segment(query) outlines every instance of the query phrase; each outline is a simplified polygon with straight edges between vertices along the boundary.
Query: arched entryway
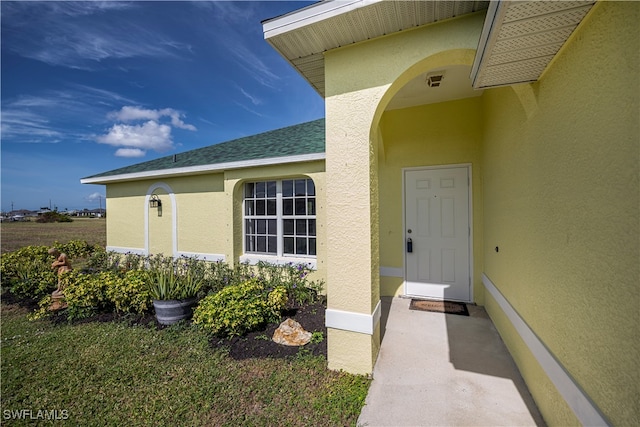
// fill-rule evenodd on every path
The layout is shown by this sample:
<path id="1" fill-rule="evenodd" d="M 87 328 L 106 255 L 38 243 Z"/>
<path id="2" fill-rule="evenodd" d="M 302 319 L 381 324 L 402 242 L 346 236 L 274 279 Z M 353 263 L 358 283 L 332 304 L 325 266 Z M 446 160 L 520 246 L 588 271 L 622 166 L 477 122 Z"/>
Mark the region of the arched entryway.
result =
<path id="1" fill-rule="evenodd" d="M 469 49 L 455 49 L 434 54 L 412 65 L 391 84 L 378 105 L 372 122 L 371 139 L 377 150 L 376 164 L 379 207 L 380 296 L 402 295 L 426 298 L 472 302 L 483 297 L 476 294 L 474 284 L 480 284 L 481 192 L 481 146 L 482 136 L 480 91 L 473 90 L 469 76 L 475 52 Z"/>
<path id="2" fill-rule="evenodd" d="M 413 167 L 430 165 L 434 153 L 405 151 L 409 144 L 417 145 L 419 135 L 437 136 L 432 130 L 412 126 L 427 121 L 421 109 L 426 108 L 431 123 L 438 126 L 453 117 L 464 125 L 438 129 L 444 145 L 448 144 L 446 137 L 465 127 L 467 112 L 476 110 L 466 99 L 387 110 L 388 106 L 401 89 L 425 72 L 440 71 L 443 67 L 468 66 L 472 65 L 483 18 L 479 15 L 457 19 L 446 25 L 433 25 L 381 39 L 377 42 L 365 43 L 325 53 L 327 222 L 331 230 L 327 237 L 327 283 L 328 305 L 327 312 L 329 367 L 333 369 L 347 369 L 352 372 L 371 372 L 380 344 L 380 295 L 402 288 L 405 273 L 402 170 L 419 160 Z M 474 163 L 477 159 L 467 160 L 450 150 L 455 160 L 440 164 Z M 463 69 L 451 68 L 446 70 L 454 77 Z M 403 156 L 403 152 L 411 154 L 409 159 Z"/>

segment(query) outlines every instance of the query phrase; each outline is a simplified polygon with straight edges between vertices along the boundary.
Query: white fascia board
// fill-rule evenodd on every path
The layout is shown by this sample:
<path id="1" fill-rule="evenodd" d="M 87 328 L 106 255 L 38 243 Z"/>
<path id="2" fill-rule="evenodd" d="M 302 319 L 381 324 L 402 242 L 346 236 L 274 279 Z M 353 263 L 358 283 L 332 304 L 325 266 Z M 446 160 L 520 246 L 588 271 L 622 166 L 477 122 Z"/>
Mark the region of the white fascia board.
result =
<path id="1" fill-rule="evenodd" d="M 313 153 L 309 154 L 291 156 L 260 159 L 204 165 L 160 170 L 139 172 L 100 177 L 86 178 L 79 180 L 83 184 L 105 184 L 113 182 L 154 178 L 185 175 L 193 175 L 203 173 L 208 173 L 223 172 L 227 170 L 276 165 L 280 164 L 299 163 L 323 160 L 327 157 L 325 153 Z"/>
<path id="2" fill-rule="evenodd" d="M 304 27 L 366 6 L 377 3 L 384 0 L 334 0 L 332 1 L 324 1 L 296 11 L 263 22 L 263 28 L 264 38 L 266 39 Z"/>
<path id="3" fill-rule="evenodd" d="M 478 46 L 472 67 L 470 76 L 474 89 L 480 89 L 479 85 L 481 74 L 484 70 L 482 68 L 483 62 L 495 44 L 496 38 L 505 16 L 508 6 L 509 1 L 504 1 L 492 0 L 489 5 L 478 44 Z"/>

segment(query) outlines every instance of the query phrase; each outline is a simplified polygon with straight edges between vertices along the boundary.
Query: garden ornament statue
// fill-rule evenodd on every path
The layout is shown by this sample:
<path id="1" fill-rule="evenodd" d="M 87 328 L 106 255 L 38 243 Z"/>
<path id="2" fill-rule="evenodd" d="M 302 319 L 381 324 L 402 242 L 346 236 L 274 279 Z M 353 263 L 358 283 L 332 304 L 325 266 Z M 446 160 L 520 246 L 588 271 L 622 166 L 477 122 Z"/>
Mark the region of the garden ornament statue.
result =
<path id="1" fill-rule="evenodd" d="M 66 307 L 66 303 L 63 302 L 64 297 L 61 279 L 61 275 L 72 270 L 71 264 L 66 254 L 60 252 L 56 248 L 52 248 L 47 252 L 55 258 L 55 260 L 50 267 L 57 272 L 58 280 L 58 287 L 52 294 L 52 299 L 53 301 L 50 307 L 50 310 L 58 310 Z"/>

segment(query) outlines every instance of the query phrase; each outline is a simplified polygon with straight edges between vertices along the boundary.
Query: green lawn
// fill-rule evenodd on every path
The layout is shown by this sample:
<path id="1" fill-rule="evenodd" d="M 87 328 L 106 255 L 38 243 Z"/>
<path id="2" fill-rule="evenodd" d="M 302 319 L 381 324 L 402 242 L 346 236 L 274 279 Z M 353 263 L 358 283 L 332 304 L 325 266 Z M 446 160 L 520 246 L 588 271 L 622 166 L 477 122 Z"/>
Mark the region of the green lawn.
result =
<path id="1" fill-rule="evenodd" d="M 14 251 L 25 246 L 32 245 L 39 245 L 50 246 L 56 241 L 65 243 L 74 240 L 79 240 L 86 241 L 90 244 L 99 244 L 104 247 L 106 244 L 106 219 L 102 218 L 74 218 L 73 222 L 65 223 L 38 223 L 34 221 L 18 222 L 2 222 L 0 226 L 1 248 L 2 253 Z"/>
<path id="2" fill-rule="evenodd" d="M 291 359 L 252 359 L 236 361 L 223 352 L 211 350 L 205 333 L 190 325 L 178 325 L 159 330 L 145 326 L 132 326 L 125 322 L 55 324 L 49 321 L 27 321 L 26 310 L 17 306 L 2 304 L 1 362 L 1 393 L 3 422 L 13 425 L 25 425 L 34 421 L 5 421 L 11 411 L 30 410 L 31 417 L 36 417 L 39 411 L 57 410 L 58 417 L 66 417 L 68 425 L 87 425 L 140 426 L 144 425 L 281 426 L 338 426 L 355 425 L 370 383 L 367 378 L 327 370 L 325 358 L 302 356 Z"/>

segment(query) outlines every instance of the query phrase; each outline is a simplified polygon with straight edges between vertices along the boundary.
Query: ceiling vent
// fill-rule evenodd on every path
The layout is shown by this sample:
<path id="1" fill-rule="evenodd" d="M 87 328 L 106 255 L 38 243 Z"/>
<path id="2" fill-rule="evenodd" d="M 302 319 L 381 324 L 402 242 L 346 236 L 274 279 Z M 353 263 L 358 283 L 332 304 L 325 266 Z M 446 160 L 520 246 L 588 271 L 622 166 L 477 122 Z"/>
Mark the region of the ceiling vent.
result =
<path id="1" fill-rule="evenodd" d="M 439 73 L 427 75 L 426 80 L 426 84 L 430 87 L 440 87 L 444 78 L 444 73 Z"/>

